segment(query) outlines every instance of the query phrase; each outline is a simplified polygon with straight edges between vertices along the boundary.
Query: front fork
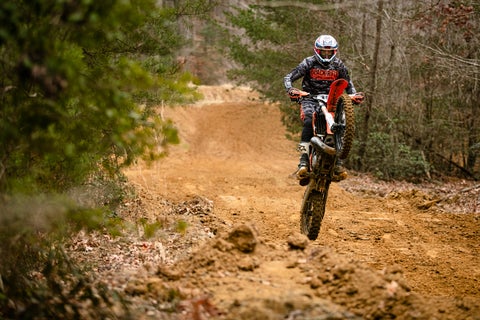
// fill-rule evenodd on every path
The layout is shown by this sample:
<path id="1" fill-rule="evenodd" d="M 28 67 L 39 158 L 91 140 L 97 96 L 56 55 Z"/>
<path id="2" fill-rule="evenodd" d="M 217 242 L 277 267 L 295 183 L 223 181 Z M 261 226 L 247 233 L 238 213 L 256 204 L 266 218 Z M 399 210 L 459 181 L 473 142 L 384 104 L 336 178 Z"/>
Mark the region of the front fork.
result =
<path id="1" fill-rule="evenodd" d="M 335 110 L 328 110 L 325 103 L 324 102 L 320 100 L 319 102 L 320 110 L 324 116 L 326 121 L 325 122 L 325 129 L 327 135 L 332 135 L 335 130 L 337 125 L 334 120 Z M 315 135 L 319 134 L 317 124 L 317 117 L 319 116 L 317 112 L 314 112 L 312 122 L 314 131 L 314 135 Z"/>
<path id="2" fill-rule="evenodd" d="M 331 129 L 335 124 L 333 117 L 333 112 L 329 112 L 325 106 L 323 104 L 321 107 L 321 110 L 325 117 L 327 126 L 326 127 L 327 134 L 333 134 L 333 132 L 331 130 Z"/>

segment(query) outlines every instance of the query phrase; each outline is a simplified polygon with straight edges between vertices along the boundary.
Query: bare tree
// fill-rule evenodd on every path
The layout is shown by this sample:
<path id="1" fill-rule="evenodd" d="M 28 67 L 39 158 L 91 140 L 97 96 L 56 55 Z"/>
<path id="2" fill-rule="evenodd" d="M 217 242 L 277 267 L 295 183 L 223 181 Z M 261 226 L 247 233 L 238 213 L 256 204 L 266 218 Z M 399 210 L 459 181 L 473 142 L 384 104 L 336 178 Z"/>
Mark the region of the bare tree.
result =
<path id="1" fill-rule="evenodd" d="M 370 76 L 370 81 L 367 92 L 368 92 L 368 99 L 365 108 L 364 117 L 360 134 L 360 140 L 361 142 L 358 154 L 358 158 L 360 161 L 358 168 L 361 169 L 365 166 L 362 162 L 365 156 L 366 150 L 366 146 L 368 142 L 368 138 L 370 129 L 370 119 L 372 110 L 372 106 L 376 104 L 377 86 L 377 77 L 379 57 L 379 51 L 380 47 L 382 26 L 383 8 L 383 0 L 378 0 L 377 7 L 376 29 L 372 60 L 371 59 Z M 363 34 L 362 37 L 366 37 Z"/>

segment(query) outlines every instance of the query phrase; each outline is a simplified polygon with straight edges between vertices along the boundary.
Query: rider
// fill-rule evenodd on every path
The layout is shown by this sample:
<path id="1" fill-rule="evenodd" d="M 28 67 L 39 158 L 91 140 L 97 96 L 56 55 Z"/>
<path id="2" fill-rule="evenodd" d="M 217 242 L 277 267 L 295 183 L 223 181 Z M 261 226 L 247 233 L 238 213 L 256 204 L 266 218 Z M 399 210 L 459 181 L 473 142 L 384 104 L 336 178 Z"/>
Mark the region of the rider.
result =
<path id="1" fill-rule="evenodd" d="M 316 40 L 314 46 L 314 55 L 306 58 L 296 67 L 284 77 L 284 85 L 288 93 L 291 98 L 299 98 L 295 94 L 295 89 L 292 85 L 293 82 L 303 77 L 302 84 L 302 90 L 306 91 L 312 95 L 324 94 L 328 94 L 332 82 L 340 78 L 347 80 L 348 84 L 346 91 L 349 94 L 355 94 L 356 91 L 348 73 L 348 70 L 342 61 L 336 56 L 338 48 L 338 44 L 334 37 L 327 35 L 320 35 Z M 297 149 L 301 152 L 300 161 L 296 174 L 302 185 L 307 176 L 309 164 L 309 159 L 308 152 L 311 138 L 313 137 L 312 116 L 314 111 L 319 105 L 318 101 L 312 98 L 305 97 L 301 102 L 301 109 L 300 115 L 303 122 L 303 128 L 300 142 Z M 346 170 L 344 169 L 340 160 L 338 160 L 334 172 L 340 179 L 346 179 Z"/>

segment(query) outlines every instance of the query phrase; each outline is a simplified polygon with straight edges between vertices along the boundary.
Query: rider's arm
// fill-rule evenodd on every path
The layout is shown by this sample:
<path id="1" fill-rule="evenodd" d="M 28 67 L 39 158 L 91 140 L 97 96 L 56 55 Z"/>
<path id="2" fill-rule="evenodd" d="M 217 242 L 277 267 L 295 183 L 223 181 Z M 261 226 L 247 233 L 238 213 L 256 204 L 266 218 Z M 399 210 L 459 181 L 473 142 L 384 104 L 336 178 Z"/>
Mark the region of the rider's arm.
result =
<path id="1" fill-rule="evenodd" d="M 346 89 L 347 94 L 349 94 L 352 98 L 352 102 L 353 100 L 354 104 L 359 104 L 363 103 L 365 97 L 363 93 L 361 92 L 357 92 L 352 82 L 348 73 L 348 70 L 343 64 L 342 69 L 339 73 L 341 78 L 345 79 L 348 81 L 348 85 Z"/>
<path id="2" fill-rule="evenodd" d="M 346 89 L 347 94 L 355 94 L 356 92 L 356 90 L 352 81 L 349 75 L 348 69 L 346 67 L 342 62 L 339 69 L 339 77 L 348 81 L 348 85 Z"/>
<path id="3" fill-rule="evenodd" d="M 355 94 L 356 92 L 356 90 L 350 78 L 348 81 L 348 85 L 346 89 L 347 94 Z"/>
<path id="4" fill-rule="evenodd" d="M 287 92 L 293 87 L 292 83 L 301 78 L 305 75 L 308 69 L 308 65 L 306 61 L 306 59 L 305 58 L 302 62 L 289 73 L 284 77 L 284 85 Z"/>

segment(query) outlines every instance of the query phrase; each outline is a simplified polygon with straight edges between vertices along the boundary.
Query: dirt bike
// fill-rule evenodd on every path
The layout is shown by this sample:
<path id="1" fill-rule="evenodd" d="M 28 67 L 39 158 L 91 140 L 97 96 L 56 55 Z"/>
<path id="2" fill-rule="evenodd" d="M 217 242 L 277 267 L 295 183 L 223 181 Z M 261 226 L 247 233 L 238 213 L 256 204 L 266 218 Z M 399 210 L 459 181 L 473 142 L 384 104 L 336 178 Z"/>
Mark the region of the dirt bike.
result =
<path id="1" fill-rule="evenodd" d="M 349 83 L 343 79 L 338 79 L 331 84 L 329 95 L 311 95 L 307 92 L 298 89 L 290 94 L 291 99 L 300 103 L 305 98 L 313 98 L 319 102 L 319 109 L 313 113 L 312 123 L 314 135 L 310 141 L 309 154 L 309 168 L 306 187 L 301 207 L 301 217 L 300 222 L 301 232 L 311 240 L 317 239 L 325 212 L 326 203 L 329 189 L 331 182 L 337 182 L 346 178 L 335 174 L 335 166 L 339 160 L 347 159 L 352 146 L 355 132 L 355 120 L 353 103 L 360 104 L 363 100 L 363 94 L 349 95 L 344 92 Z"/>

